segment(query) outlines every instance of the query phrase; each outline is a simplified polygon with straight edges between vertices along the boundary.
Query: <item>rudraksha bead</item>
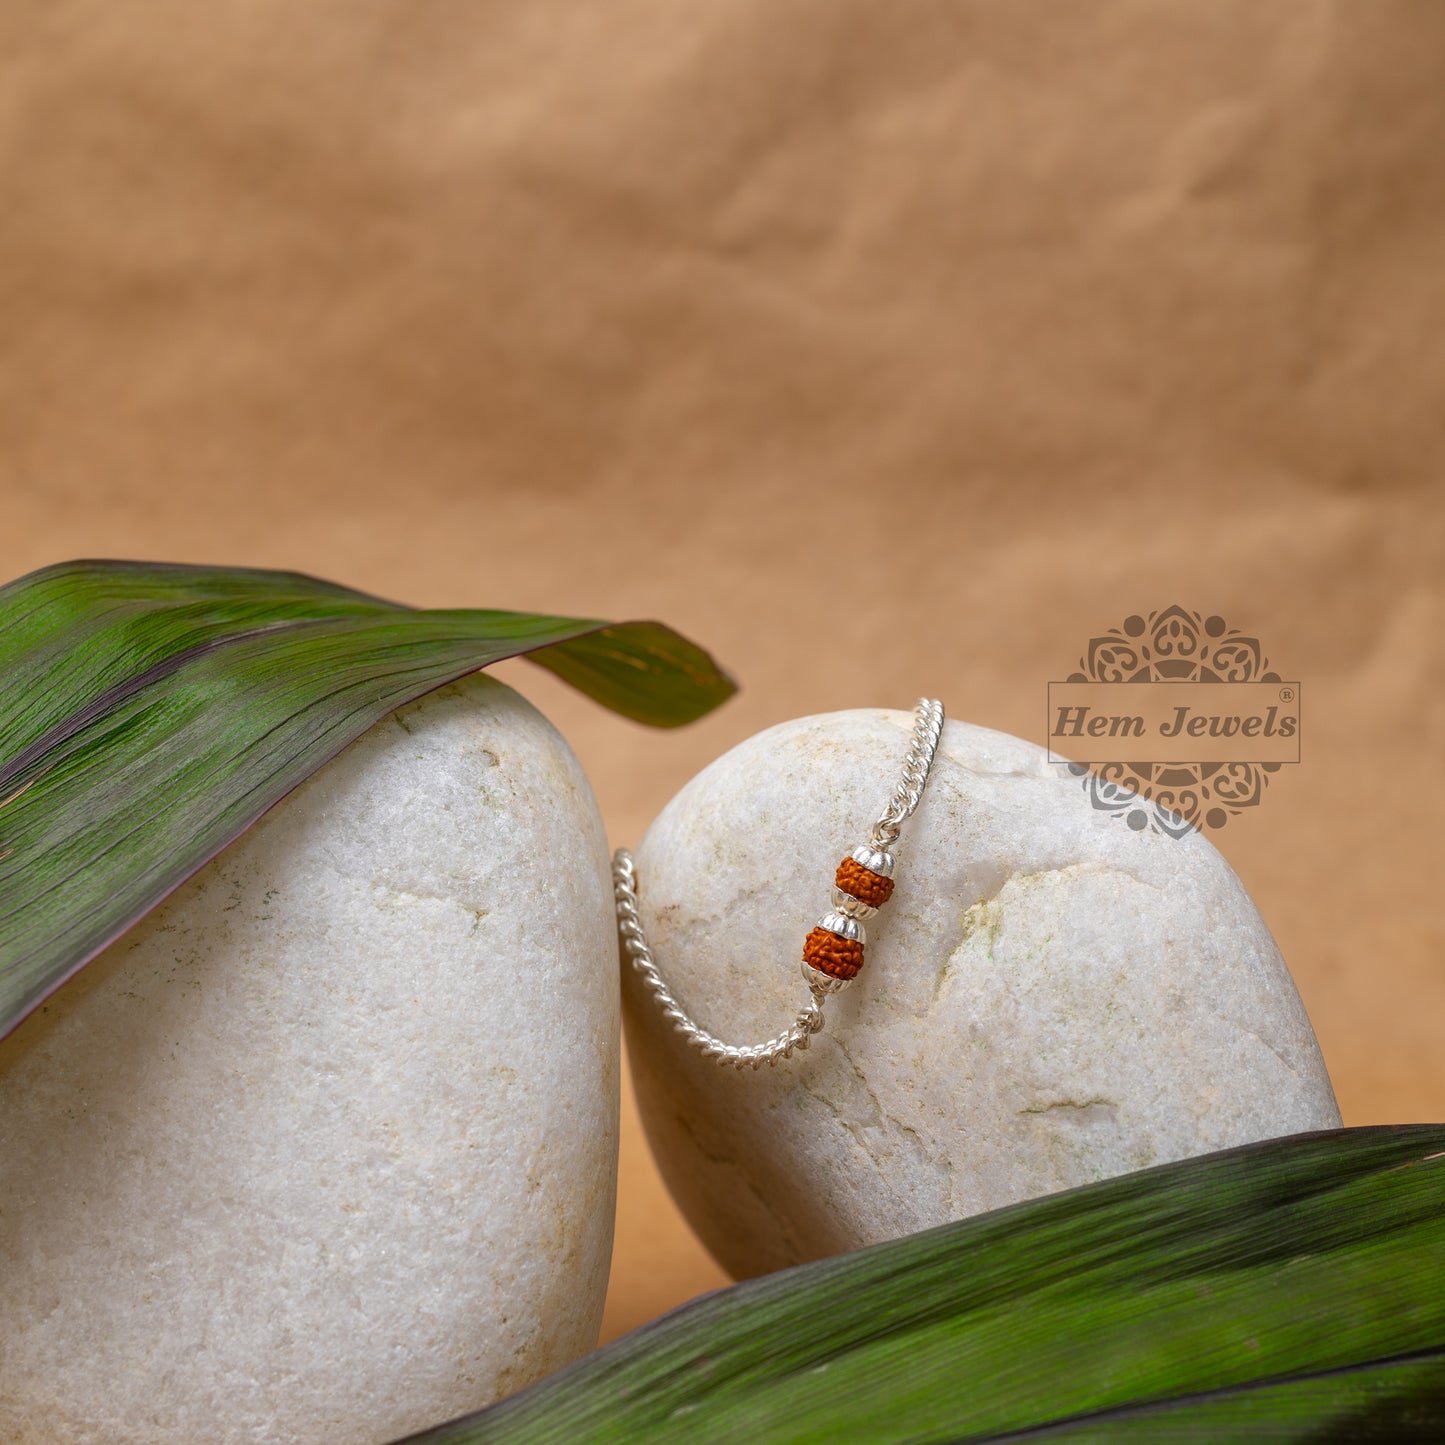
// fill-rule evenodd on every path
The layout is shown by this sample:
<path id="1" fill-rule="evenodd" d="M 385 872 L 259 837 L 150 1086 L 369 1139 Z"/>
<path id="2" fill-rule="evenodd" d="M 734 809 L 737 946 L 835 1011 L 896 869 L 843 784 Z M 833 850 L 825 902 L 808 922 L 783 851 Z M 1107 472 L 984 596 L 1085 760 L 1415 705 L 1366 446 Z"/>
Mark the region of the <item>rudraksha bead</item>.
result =
<path id="1" fill-rule="evenodd" d="M 867 905 L 876 908 L 887 902 L 895 888 L 894 880 L 868 869 L 851 857 L 845 857 L 839 865 L 835 877 L 836 886 L 843 892 L 859 899 Z"/>
<path id="2" fill-rule="evenodd" d="M 803 947 L 803 960 L 812 967 L 833 978 L 848 980 L 856 976 L 864 962 L 864 945 L 858 941 L 844 938 L 818 925 L 807 935 Z"/>

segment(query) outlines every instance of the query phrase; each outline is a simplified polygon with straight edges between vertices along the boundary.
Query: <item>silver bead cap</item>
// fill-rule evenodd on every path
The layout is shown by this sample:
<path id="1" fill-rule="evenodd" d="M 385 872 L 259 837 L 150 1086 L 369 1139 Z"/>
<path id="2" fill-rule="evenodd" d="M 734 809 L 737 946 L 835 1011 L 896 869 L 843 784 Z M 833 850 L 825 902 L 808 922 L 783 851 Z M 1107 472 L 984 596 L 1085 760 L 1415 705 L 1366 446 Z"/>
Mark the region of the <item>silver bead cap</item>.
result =
<path id="1" fill-rule="evenodd" d="M 836 978 L 816 969 L 805 961 L 801 961 L 800 966 L 803 978 L 809 988 L 815 995 L 837 993 L 855 980 Z"/>
<path id="2" fill-rule="evenodd" d="M 862 920 L 873 917 L 879 910 L 874 906 L 870 905 L 835 886 L 832 890 L 832 900 L 835 910 L 846 917 Z"/>
<path id="3" fill-rule="evenodd" d="M 817 926 L 842 938 L 862 943 L 866 941 L 863 925 L 856 919 L 849 917 L 838 911 L 830 911 L 821 918 Z"/>
<path id="4" fill-rule="evenodd" d="M 851 859 L 871 871 L 884 877 L 891 877 L 894 871 L 895 861 L 893 854 L 864 844 L 855 848 L 850 855 Z"/>

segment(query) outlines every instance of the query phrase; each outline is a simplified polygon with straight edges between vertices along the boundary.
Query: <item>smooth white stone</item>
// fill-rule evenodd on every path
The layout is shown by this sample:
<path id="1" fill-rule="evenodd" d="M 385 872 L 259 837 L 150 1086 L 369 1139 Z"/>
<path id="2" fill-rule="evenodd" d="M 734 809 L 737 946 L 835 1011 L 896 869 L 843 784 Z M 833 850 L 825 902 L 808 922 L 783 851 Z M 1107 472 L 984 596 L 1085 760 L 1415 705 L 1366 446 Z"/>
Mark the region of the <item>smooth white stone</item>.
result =
<path id="1" fill-rule="evenodd" d="M 641 1117 L 666 1182 L 703 1242 L 736 1278 L 882 1241 L 995 1207 L 1136 1169 L 1268 1137 L 1340 1125 L 1338 1110 L 1310 1023 L 1279 951 L 1237 877 L 1207 838 L 1138 833 L 1090 807 L 1079 785 L 1033 744 L 950 719 L 924 800 L 900 837 L 894 897 L 869 924 L 865 967 L 852 987 L 828 999 L 825 1031 L 789 1060 L 740 1073 L 700 1058 L 668 1026 L 629 968 L 623 978 L 624 1019 Z M 642 917 L 660 970 L 696 1021 L 729 1043 L 754 1044 L 779 1034 L 809 998 L 798 968 L 802 939 L 826 907 L 836 863 L 867 835 L 897 779 L 912 724 L 909 713 L 866 710 L 799 719 L 750 739 L 708 767 L 668 804 L 636 851 Z"/>
<path id="2" fill-rule="evenodd" d="M 619 1043 L 616 949 L 605 834 L 583 771 L 555 729 L 517 694 L 482 677 L 436 692 L 381 722 L 290 796 L 57 995 L 0 1048 L 0 1441 L 106 1445 L 387 1442 L 520 1389 L 596 1346 L 612 1245 L 618 1143 Z"/>

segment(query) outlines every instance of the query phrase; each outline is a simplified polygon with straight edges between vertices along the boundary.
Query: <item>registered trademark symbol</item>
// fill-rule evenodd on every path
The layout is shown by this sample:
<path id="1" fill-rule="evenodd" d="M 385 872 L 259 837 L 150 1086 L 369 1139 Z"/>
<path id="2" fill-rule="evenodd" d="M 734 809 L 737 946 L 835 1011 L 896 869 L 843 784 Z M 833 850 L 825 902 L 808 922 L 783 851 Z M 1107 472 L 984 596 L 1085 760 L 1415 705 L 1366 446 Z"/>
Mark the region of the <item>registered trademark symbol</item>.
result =
<path id="1" fill-rule="evenodd" d="M 1279 695 L 1281 701 L 1288 702 L 1294 700 L 1294 690 L 1287 687 L 1281 689 Z"/>

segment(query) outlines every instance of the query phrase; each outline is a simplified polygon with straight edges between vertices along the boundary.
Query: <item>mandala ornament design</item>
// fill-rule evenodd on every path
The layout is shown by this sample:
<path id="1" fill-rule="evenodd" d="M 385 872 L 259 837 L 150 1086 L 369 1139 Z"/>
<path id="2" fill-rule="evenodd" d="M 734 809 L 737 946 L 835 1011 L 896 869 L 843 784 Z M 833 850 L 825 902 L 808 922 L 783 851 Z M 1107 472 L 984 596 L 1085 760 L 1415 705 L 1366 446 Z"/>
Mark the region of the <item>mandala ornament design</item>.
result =
<path id="1" fill-rule="evenodd" d="M 1228 627 L 1220 615 L 1208 616 L 1174 605 L 1145 615 L 1133 614 L 1103 635 L 1092 637 L 1069 682 L 1142 683 L 1179 682 L 1208 683 L 1277 682 L 1281 676 L 1270 669 L 1258 639 Z M 1095 809 L 1119 816 L 1135 831 L 1147 829 L 1177 838 L 1205 826 L 1216 829 L 1260 802 L 1278 763 L 1226 762 L 1188 764 L 1133 763 L 1067 764 Z"/>

